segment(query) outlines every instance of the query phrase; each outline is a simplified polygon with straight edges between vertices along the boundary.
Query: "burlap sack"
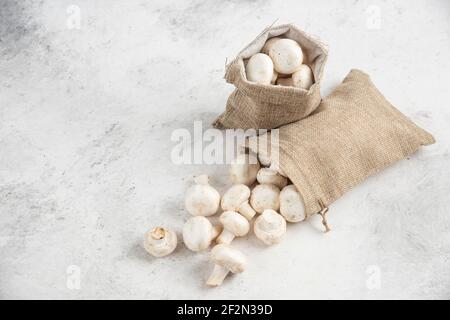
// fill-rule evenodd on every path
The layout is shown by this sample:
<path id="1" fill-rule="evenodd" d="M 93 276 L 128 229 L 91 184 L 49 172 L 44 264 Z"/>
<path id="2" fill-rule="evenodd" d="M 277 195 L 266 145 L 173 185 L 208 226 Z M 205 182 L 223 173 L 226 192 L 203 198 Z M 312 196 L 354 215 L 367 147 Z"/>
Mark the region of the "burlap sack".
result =
<path id="1" fill-rule="evenodd" d="M 352 188 L 370 176 L 397 161 L 403 159 L 417 151 L 420 146 L 433 144 L 435 141 L 432 135 L 417 126 L 388 102 L 372 83 L 368 75 L 358 70 L 352 70 L 338 87 L 321 102 L 320 111 L 302 120 L 279 128 L 279 160 L 280 166 L 300 192 L 303 198 L 308 216 L 320 212 Z M 266 157 L 271 149 L 258 147 L 258 137 L 251 137 L 248 142 L 250 149 L 255 152 L 262 152 Z M 266 137 L 267 142 L 272 140 Z M 260 136 L 259 141 L 264 140 Z"/>
<path id="2" fill-rule="evenodd" d="M 299 120 L 307 116 L 316 109 L 321 100 L 320 91 L 320 83 L 327 56 L 327 50 L 323 44 L 292 25 L 288 24 L 267 28 L 242 51 L 238 55 L 233 61 L 226 66 L 225 78 L 227 82 L 233 84 L 236 88 L 228 99 L 225 112 L 218 117 L 213 124 L 215 128 L 270 129 Z M 261 51 L 267 39 L 277 36 L 293 39 L 298 42 L 304 51 L 304 62 L 310 66 L 314 74 L 315 82 L 309 90 L 298 88 L 259 84 L 247 81 L 244 64 L 244 60 Z"/>

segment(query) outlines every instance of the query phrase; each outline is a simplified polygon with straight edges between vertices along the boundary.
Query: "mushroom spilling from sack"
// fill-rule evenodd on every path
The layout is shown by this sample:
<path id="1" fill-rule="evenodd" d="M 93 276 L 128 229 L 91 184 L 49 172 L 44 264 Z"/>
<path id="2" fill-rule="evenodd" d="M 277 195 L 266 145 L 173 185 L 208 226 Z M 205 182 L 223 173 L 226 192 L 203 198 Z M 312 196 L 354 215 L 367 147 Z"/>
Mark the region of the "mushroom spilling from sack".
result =
<path id="1" fill-rule="evenodd" d="M 310 66 L 305 63 L 305 58 L 304 53 L 299 43 L 294 40 L 280 37 L 272 37 L 267 40 L 260 52 L 253 55 L 246 62 L 246 75 L 248 81 L 261 84 L 271 85 L 288 86 L 309 90 L 314 83 L 314 75 Z"/>
<path id="2" fill-rule="evenodd" d="M 246 268 L 246 256 L 231 245 L 235 238 L 247 236 L 252 227 L 255 237 L 267 245 L 277 244 L 282 240 L 286 231 L 287 222 L 296 222 L 304 220 L 305 214 L 300 194 L 290 184 L 290 180 L 286 177 L 278 164 L 269 156 L 264 156 L 246 149 L 238 153 L 230 165 L 228 178 L 231 185 L 226 189 L 222 196 L 211 183 L 209 175 L 203 174 L 195 176 L 192 184 L 186 191 L 184 202 L 186 210 L 190 215 L 183 227 L 181 232 L 183 241 L 187 249 L 194 252 L 199 252 L 207 250 L 212 246 L 210 259 L 214 264 L 214 270 L 205 283 L 209 286 L 219 286 L 230 272 L 234 274 L 243 272 Z M 145 234 L 144 248 L 155 257 L 162 257 L 168 255 L 174 251 L 177 244 L 177 235 L 173 230 L 157 227 Z M 218 222 L 214 224 L 209 220 L 211 218 Z M 220 212 L 218 219 L 213 217 Z"/>

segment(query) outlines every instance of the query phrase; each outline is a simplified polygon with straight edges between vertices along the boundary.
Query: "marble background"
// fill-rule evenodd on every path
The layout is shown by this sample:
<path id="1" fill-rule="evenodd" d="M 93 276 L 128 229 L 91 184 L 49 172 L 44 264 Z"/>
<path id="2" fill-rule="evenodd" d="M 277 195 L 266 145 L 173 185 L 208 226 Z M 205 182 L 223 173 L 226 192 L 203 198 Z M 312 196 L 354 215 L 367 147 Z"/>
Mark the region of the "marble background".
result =
<path id="1" fill-rule="evenodd" d="M 450 2 L 445 0 L 421 1 L 262 1 L 175 1 L 1 0 L 0 5 L 0 298 L 79 299 L 145 298 L 150 299 L 210 299 L 249 298 L 254 299 L 351 298 L 450 298 L 450 115 L 449 106 L 450 60 Z M 329 217 L 334 232 L 323 235 L 318 217 L 307 223 L 290 225 L 284 243 L 267 249 L 251 235 L 233 243 L 249 257 L 249 269 L 241 275 L 230 277 L 222 287 L 210 290 L 203 284 L 211 269 L 207 253 L 193 254 L 180 243 L 175 253 L 165 259 L 156 259 L 146 254 L 141 245 L 143 233 L 152 226 L 163 224 L 180 231 L 188 215 L 183 208 L 183 195 L 194 174 L 208 172 L 221 192 L 228 186 L 225 166 L 174 165 L 169 157 L 174 144 L 170 139 L 173 130 L 180 128 L 192 129 L 194 120 L 203 120 L 206 127 L 222 110 L 232 87 L 223 80 L 225 58 L 231 58 L 266 26 L 277 19 L 279 23 L 292 22 L 329 45 L 330 54 L 323 81 L 322 94 L 327 95 L 344 77 L 351 68 L 359 68 L 370 74 L 374 82 L 390 101 L 417 123 L 434 134 L 438 142 L 366 181 L 333 205 Z"/>

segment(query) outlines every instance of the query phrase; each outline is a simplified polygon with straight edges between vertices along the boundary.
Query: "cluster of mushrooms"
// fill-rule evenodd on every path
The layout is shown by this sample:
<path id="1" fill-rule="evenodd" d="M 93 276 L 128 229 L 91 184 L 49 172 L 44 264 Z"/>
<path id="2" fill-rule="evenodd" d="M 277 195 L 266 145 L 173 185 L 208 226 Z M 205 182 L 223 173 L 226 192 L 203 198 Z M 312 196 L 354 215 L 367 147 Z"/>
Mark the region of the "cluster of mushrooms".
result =
<path id="1" fill-rule="evenodd" d="M 249 81 L 261 84 L 271 85 L 291 86 L 303 89 L 308 90 L 314 82 L 314 77 L 311 68 L 306 64 L 304 64 L 304 55 L 302 49 L 298 43 L 291 39 L 277 37 L 273 37 L 266 42 L 260 53 L 255 54 L 246 62 L 246 76 Z"/>
<path id="2" fill-rule="evenodd" d="M 228 273 L 242 273 L 246 267 L 246 257 L 241 252 L 230 245 L 234 238 L 245 236 L 250 230 L 252 221 L 255 236 L 267 245 L 272 245 L 280 242 L 286 232 L 286 222 L 298 222 L 306 219 L 304 204 L 301 196 L 293 184 L 289 184 L 289 180 L 276 163 L 270 163 L 269 159 L 264 159 L 252 153 L 240 153 L 231 165 L 229 175 L 233 185 L 221 196 L 219 192 L 209 184 L 209 179 L 207 175 L 199 175 L 194 178 L 194 184 L 188 188 L 185 197 L 185 207 L 192 216 L 184 225 L 182 233 L 184 245 L 191 251 L 197 252 L 208 249 L 213 241 L 216 245 L 211 249 L 210 259 L 214 264 L 214 268 L 206 283 L 210 286 L 220 286 Z M 173 252 L 177 244 L 177 237 L 174 231 L 161 227 L 157 227 L 145 234 L 144 247 L 151 254 L 157 257 L 165 256 Z M 221 225 L 213 226 L 207 217 L 214 216 L 221 207 L 222 212 L 219 219 Z"/>

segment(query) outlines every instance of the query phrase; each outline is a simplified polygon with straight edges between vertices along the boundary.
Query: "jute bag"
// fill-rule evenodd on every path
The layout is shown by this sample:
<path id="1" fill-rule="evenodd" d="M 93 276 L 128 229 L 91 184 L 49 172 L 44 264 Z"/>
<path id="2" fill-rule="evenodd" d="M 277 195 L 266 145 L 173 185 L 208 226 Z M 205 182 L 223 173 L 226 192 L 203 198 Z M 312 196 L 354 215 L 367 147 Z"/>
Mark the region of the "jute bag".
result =
<path id="1" fill-rule="evenodd" d="M 220 129 L 231 128 L 250 129 L 270 129 L 299 120 L 307 116 L 317 108 L 321 101 L 320 90 L 320 83 L 327 56 L 327 50 L 322 43 L 290 24 L 267 28 L 243 50 L 239 53 L 237 57 L 226 66 L 225 80 L 236 87 L 233 93 L 229 96 L 226 107 L 226 111 L 215 120 L 213 126 Z M 304 63 L 309 65 L 313 71 L 315 82 L 308 91 L 301 88 L 259 84 L 247 81 L 244 61 L 260 51 L 268 39 L 276 36 L 293 39 L 299 43 L 304 53 Z"/>
<path id="2" fill-rule="evenodd" d="M 405 158 L 417 151 L 420 146 L 433 144 L 435 141 L 432 135 L 417 126 L 388 102 L 372 83 L 368 75 L 358 70 L 352 70 L 338 87 L 321 102 L 320 111 L 302 120 L 279 128 L 278 150 L 280 167 L 295 185 L 303 198 L 307 216 L 317 213 L 325 213 L 328 206 L 352 188 L 370 176 L 397 161 Z M 268 151 L 278 149 L 258 146 L 258 141 L 272 141 L 267 137 L 250 137 L 248 146 L 252 151 L 262 153 L 266 156 L 270 156 Z"/>

